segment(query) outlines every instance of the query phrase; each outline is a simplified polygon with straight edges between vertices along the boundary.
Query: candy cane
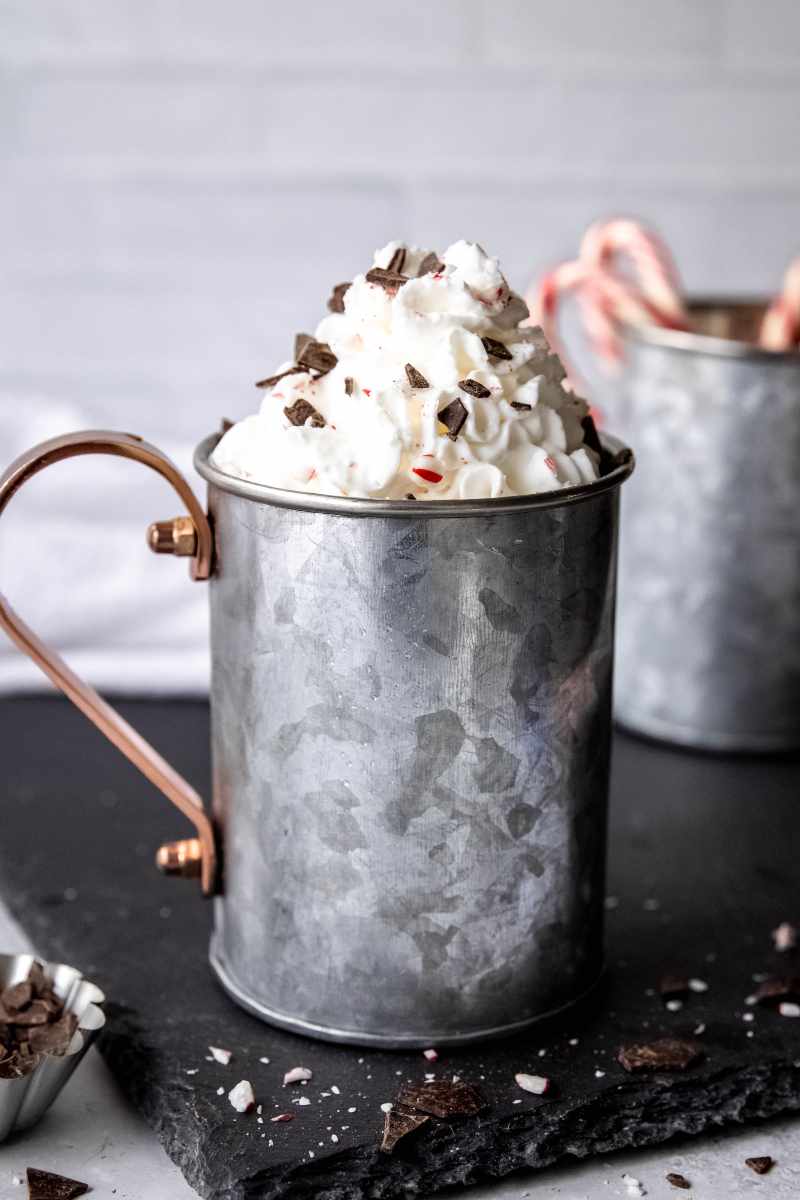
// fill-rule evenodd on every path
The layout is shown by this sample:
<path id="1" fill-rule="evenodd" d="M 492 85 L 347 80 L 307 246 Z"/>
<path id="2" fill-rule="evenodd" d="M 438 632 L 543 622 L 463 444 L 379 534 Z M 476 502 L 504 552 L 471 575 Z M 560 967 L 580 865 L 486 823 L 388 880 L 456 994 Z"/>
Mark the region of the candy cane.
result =
<path id="1" fill-rule="evenodd" d="M 655 234 L 630 218 L 617 218 L 595 222 L 586 232 L 582 241 L 579 254 L 580 259 L 589 265 L 604 270 L 612 270 L 619 255 L 625 255 L 629 258 L 634 269 L 640 292 L 653 306 L 659 324 L 669 324 L 677 328 L 686 328 L 687 318 L 676 267 L 666 244 Z"/>
<path id="2" fill-rule="evenodd" d="M 759 344 L 764 348 L 776 351 L 785 351 L 791 349 L 800 342 L 800 258 L 796 258 L 790 265 L 784 277 L 782 290 L 779 296 L 775 298 L 765 313 L 760 331 Z"/>

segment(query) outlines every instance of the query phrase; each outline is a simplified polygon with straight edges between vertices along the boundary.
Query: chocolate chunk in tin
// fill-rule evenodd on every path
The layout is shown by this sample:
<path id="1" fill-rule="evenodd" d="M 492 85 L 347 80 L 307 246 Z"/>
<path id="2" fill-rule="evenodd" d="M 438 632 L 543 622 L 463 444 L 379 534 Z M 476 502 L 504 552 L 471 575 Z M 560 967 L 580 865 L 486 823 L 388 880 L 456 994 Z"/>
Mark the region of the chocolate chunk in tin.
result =
<path id="1" fill-rule="evenodd" d="M 456 440 L 467 418 L 468 414 L 466 407 L 460 399 L 456 398 L 437 413 L 438 420 L 446 426 L 448 432 L 447 436 L 452 440 Z"/>
<path id="2" fill-rule="evenodd" d="M 490 389 L 478 381 L 470 379 L 465 379 L 458 382 L 458 387 L 465 392 L 477 398 L 487 398 L 491 396 Z"/>
<path id="3" fill-rule="evenodd" d="M 298 398 L 292 405 L 284 408 L 284 414 L 293 426 L 305 426 L 309 419 L 311 427 L 318 428 L 324 427 L 326 423 L 324 417 L 306 400 Z"/>
<path id="4" fill-rule="evenodd" d="M 407 277 L 397 272 L 382 268 L 374 267 L 369 270 L 366 274 L 366 278 L 367 282 L 381 286 L 386 290 L 394 292 L 408 281 Z"/>
<path id="5" fill-rule="evenodd" d="M 776 1007 L 783 1001 L 800 1001 L 800 977 L 783 977 L 781 978 L 772 978 L 765 980 L 759 985 L 754 994 L 756 1003 L 765 1007 Z"/>
<path id="6" fill-rule="evenodd" d="M 265 389 L 274 387 L 278 382 L 287 376 L 299 373 L 304 373 L 306 369 L 300 366 L 295 365 L 279 373 L 256 382 L 255 387 Z"/>
<path id="7" fill-rule="evenodd" d="M 399 1140 L 413 1132 L 430 1119 L 429 1115 L 400 1103 L 395 1103 L 385 1115 L 384 1129 L 380 1149 L 383 1153 L 391 1153 Z"/>
<path id="8" fill-rule="evenodd" d="M 745 1164 L 755 1172 L 760 1175 L 764 1175 L 770 1171 L 774 1165 L 774 1161 L 771 1156 L 760 1156 L 750 1157 L 745 1160 Z"/>
<path id="9" fill-rule="evenodd" d="M 345 310 L 344 297 L 351 285 L 351 281 L 346 281 L 335 285 L 327 304 L 329 311 L 336 313 L 343 313 Z"/>
<path id="10" fill-rule="evenodd" d="M 344 381 L 344 389 L 345 393 L 349 396 L 354 393 L 355 385 L 355 381 L 353 377 L 346 377 Z"/>
<path id="11" fill-rule="evenodd" d="M 504 360 L 511 360 L 513 356 L 512 353 L 505 344 L 496 339 L 484 335 L 481 339 L 483 345 L 488 355 L 497 359 Z"/>
<path id="12" fill-rule="evenodd" d="M 90 1190 L 89 1185 L 83 1182 L 49 1172 L 32 1168 L 27 1168 L 27 1179 L 29 1200 L 72 1200 L 85 1194 Z"/>
<path id="13" fill-rule="evenodd" d="M 428 380 L 410 363 L 405 363 L 405 372 L 409 383 L 412 388 L 419 389 L 426 389 L 430 387 Z"/>
<path id="14" fill-rule="evenodd" d="M 699 1062 L 705 1053 L 701 1044 L 693 1040 L 666 1037 L 657 1039 L 649 1043 L 630 1044 L 621 1048 L 618 1053 L 618 1061 L 628 1073 L 644 1070 L 661 1071 L 683 1071 Z"/>
<path id="15" fill-rule="evenodd" d="M 400 247 L 394 251 L 394 252 L 386 268 L 390 273 L 401 274 L 405 263 L 406 255 L 406 248 Z"/>
<path id="16" fill-rule="evenodd" d="M 32 1001 L 28 1007 L 17 1013 L 13 1019 L 13 1023 L 18 1027 L 38 1026 L 47 1024 L 50 1014 L 48 1008 L 41 1000 L 37 999 Z"/>
<path id="17" fill-rule="evenodd" d="M 57 1020 L 49 1024 L 32 1028 L 28 1034 L 28 1043 L 32 1053 L 47 1053 L 55 1055 L 62 1055 L 66 1053 L 74 1035 L 78 1023 L 75 1014 L 67 1012 Z"/>
<path id="18" fill-rule="evenodd" d="M 326 343 L 319 342 L 312 338 L 307 338 L 298 352 L 297 347 L 295 356 L 298 364 L 316 372 L 320 375 L 326 374 L 336 366 L 338 361 L 337 357 Z M 299 337 L 307 337 L 307 335 L 299 335 Z"/>
<path id="19" fill-rule="evenodd" d="M 686 1190 L 691 1188 L 691 1184 L 682 1174 L 675 1172 L 668 1172 L 665 1179 L 674 1187 Z"/>
<path id="20" fill-rule="evenodd" d="M 602 455 L 603 450 L 592 415 L 588 414 L 580 420 L 584 435 L 584 444 L 599 455 Z"/>
<path id="21" fill-rule="evenodd" d="M 474 1085 L 464 1082 L 433 1081 L 429 1083 L 404 1085 L 399 1093 L 399 1102 L 412 1108 L 442 1118 L 458 1115 L 475 1115 L 485 1107 L 485 1102 L 480 1092 Z"/>
<path id="22" fill-rule="evenodd" d="M 678 999 L 683 1000 L 687 998 L 690 991 L 688 978 L 678 975 L 666 974 L 660 979 L 658 987 L 660 996 L 666 1001 Z"/>
<path id="23" fill-rule="evenodd" d="M 515 401 L 511 401 L 510 406 L 514 409 L 518 411 L 532 411 L 533 406 L 527 403 Z"/>
<path id="24" fill-rule="evenodd" d="M 423 259 L 419 266 L 417 273 L 417 277 L 422 277 L 428 274 L 437 274 L 444 271 L 445 267 L 435 252 L 429 252 Z"/>
<path id="25" fill-rule="evenodd" d="M 0 996 L 0 1003 L 5 1011 L 12 1014 L 26 1007 L 31 1001 L 33 997 L 33 988 L 29 979 L 6 987 Z"/>

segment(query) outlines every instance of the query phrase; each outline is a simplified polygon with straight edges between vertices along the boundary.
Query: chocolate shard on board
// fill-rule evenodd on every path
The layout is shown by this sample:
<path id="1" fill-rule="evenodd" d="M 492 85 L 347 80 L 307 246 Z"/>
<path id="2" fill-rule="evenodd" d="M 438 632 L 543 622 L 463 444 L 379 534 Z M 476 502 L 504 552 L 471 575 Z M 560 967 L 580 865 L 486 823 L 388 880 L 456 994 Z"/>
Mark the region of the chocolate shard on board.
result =
<path id="1" fill-rule="evenodd" d="M 683 1071 L 698 1063 L 704 1057 L 704 1050 L 699 1042 L 689 1039 L 663 1037 L 650 1042 L 626 1045 L 619 1050 L 617 1058 L 626 1071 L 633 1072 L 645 1070 L 660 1071 Z"/>
<path id="2" fill-rule="evenodd" d="M 438 420 L 447 427 L 447 435 L 452 441 L 456 440 L 467 418 L 468 414 L 466 407 L 460 399 L 456 398 L 437 413 Z"/>
<path id="3" fill-rule="evenodd" d="M 774 1162 L 771 1156 L 760 1156 L 750 1157 L 745 1160 L 745 1164 L 755 1172 L 760 1175 L 766 1174 L 772 1169 Z"/>
<path id="4" fill-rule="evenodd" d="M 665 1179 L 674 1187 L 686 1190 L 691 1188 L 691 1184 L 682 1174 L 675 1172 L 668 1172 Z"/>
<path id="5" fill-rule="evenodd" d="M 599 455 L 602 455 L 603 450 L 593 418 L 589 413 L 580 420 L 584 435 L 584 442 L 588 447 Z"/>
<path id="6" fill-rule="evenodd" d="M 298 364 L 321 375 L 326 374 L 336 366 L 338 361 L 337 357 L 326 343 L 319 342 L 312 338 L 308 338 L 298 350 L 296 346 L 295 358 Z M 297 335 L 302 338 L 308 335 Z"/>
<path id="7" fill-rule="evenodd" d="M 419 1111 L 441 1118 L 445 1118 L 457 1115 L 475 1115 L 487 1106 L 478 1088 L 469 1083 L 463 1082 L 434 1081 L 429 1083 L 404 1085 L 399 1092 L 399 1103 Z"/>
<path id="8" fill-rule="evenodd" d="M 510 406 L 514 409 L 518 411 L 532 411 L 533 406 L 527 403 L 515 401 L 511 401 Z"/>
<path id="9" fill-rule="evenodd" d="M 417 278 L 422 277 L 428 274 L 437 274 L 442 272 L 446 268 L 440 260 L 435 252 L 430 252 L 424 257 L 419 266 L 417 273 Z"/>
<path id="10" fill-rule="evenodd" d="M 487 398 L 491 396 L 491 390 L 483 384 L 476 380 L 468 379 L 458 381 L 458 387 L 465 392 L 477 398 Z"/>
<path id="11" fill-rule="evenodd" d="M 484 335 L 481 339 L 483 345 L 488 355 L 497 359 L 504 360 L 511 360 L 513 356 L 512 353 L 505 344 L 496 339 Z"/>
<path id="12" fill-rule="evenodd" d="M 690 990 L 688 978 L 681 975 L 673 974 L 665 974 L 659 981 L 658 987 L 659 993 L 663 1000 L 667 1001 L 672 1000 L 685 1000 L 689 995 Z"/>
<path id="13" fill-rule="evenodd" d="M 391 273 L 402 274 L 406 256 L 406 249 L 403 247 L 399 247 L 394 252 L 390 260 L 386 269 Z"/>
<path id="14" fill-rule="evenodd" d="M 418 1111 L 401 1103 L 396 1103 L 385 1115 L 384 1129 L 380 1149 L 383 1153 L 391 1153 L 400 1139 L 411 1133 L 430 1120 L 429 1114 Z"/>
<path id="15" fill-rule="evenodd" d="M 292 405 L 284 408 L 284 414 L 293 426 L 305 426 L 310 419 L 311 427 L 318 428 L 324 427 L 326 423 L 324 417 L 306 400 L 298 398 Z"/>
<path id="16" fill-rule="evenodd" d="M 372 267 L 366 274 L 366 278 L 367 282 L 376 284 L 391 292 L 395 291 L 408 281 L 407 277 L 398 272 L 387 269 L 376 267 Z"/>
<path id="17" fill-rule="evenodd" d="M 300 366 L 294 365 L 281 372 L 256 382 L 255 387 L 265 389 L 271 389 L 281 380 L 287 376 L 305 372 L 306 368 Z"/>
<path id="18" fill-rule="evenodd" d="M 328 310 L 335 313 L 343 313 L 345 310 L 344 297 L 351 285 L 351 281 L 347 281 L 334 285 L 332 293 L 327 303 Z"/>
<path id="19" fill-rule="evenodd" d="M 426 389 L 430 387 L 428 380 L 410 363 L 405 363 L 405 372 L 409 383 L 412 388 L 419 389 Z"/>
<path id="20" fill-rule="evenodd" d="M 27 1168 L 27 1179 L 29 1200 L 72 1200 L 85 1194 L 90 1190 L 89 1184 L 46 1171 L 31 1168 Z"/>
<path id="21" fill-rule="evenodd" d="M 759 985 L 754 994 L 756 1003 L 765 1007 L 776 1007 L 784 1001 L 800 1001 L 800 977 L 783 977 L 766 979 Z"/>
<path id="22" fill-rule="evenodd" d="M 353 377 L 346 377 L 344 381 L 344 387 L 345 393 L 349 396 L 353 394 L 355 389 L 355 381 Z"/>

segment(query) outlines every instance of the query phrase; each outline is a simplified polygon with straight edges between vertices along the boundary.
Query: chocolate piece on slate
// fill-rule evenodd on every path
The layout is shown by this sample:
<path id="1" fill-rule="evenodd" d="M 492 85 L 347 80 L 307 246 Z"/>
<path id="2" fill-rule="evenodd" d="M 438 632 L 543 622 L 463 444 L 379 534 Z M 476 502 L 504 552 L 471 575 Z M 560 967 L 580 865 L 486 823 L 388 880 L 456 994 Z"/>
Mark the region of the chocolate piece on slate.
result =
<path id="1" fill-rule="evenodd" d="M 338 284 L 334 286 L 332 293 L 326 305 L 330 311 L 336 313 L 341 313 L 345 312 L 344 297 L 351 284 L 350 280 Z"/>
<path id="2" fill-rule="evenodd" d="M 430 1116 L 413 1108 L 401 1103 L 396 1103 L 385 1115 L 384 1129 L 380 1149 L 383 1153 L 391 1153 L 399 1140 L 411 1133 L 430 1120 Z"/>
<path id="3" fill-rule="evenodd" d="M 298 398 L 292 405 L 284 408 L 284 414 L 293 426 L 305 426 L 310 419 L 311 427 L 318 428 L 324 427 L 326 423 L 324 417 L 306 400 Z"/>
<path id="4" fill-rule="evenodd" d="M 621 1048 L 618 1053 L 618 1062 L 629 1072 L 644 1070 L 683 1071 L 702 1060 L 704 1049 L 699 1042 L 687 1039 L 664 1037 L 648 1043 L 631 1044 Z"/>
<path id="5" fill-rule="evenodd" d="M 760 1175 L 767 1174 L 772 1168 L 774 1164 L 772 1157 L 768 1156 L 760 1156 L 750 1157 L 745 1160 L 745 1164 L 749 1167 L 756 1173 Z"/>
<path id="6" fill-rule="evenodd" d="M 784 1001 L 800 1001 L 800 977 L 783 977 L 781 978 L 771 978 L 764 981 L 759 985 L 754 994 L 756 1002 L 759 1006 L 774 1007 Z"/>
<path id="7" fill-rule="evenodd" d="M 298 364 L 316 372 L 320 375 L 326 374 L 334 368 L 338 361 L 337 357 L 326 343 L 319 342 L 305 335 L 298 335 L 298 339 L 302 338 L 307 340 L 296 346 L 295 357 Z"/>
<path id="8" fill-rule="evenodd" d="M 466 407 L 460 399 L 456 398 L 437 413 L 438 420 L 446 426 L 449 438 L 455 442 L 467 418 L 468 414 Z"/>
<path id="9" fill-rule="evenodd" d="M 488 355 L 497 359 L 504 360 L 512 360 L 512 353 L 505 344 L 496 339 L 484 335 L 481 339 L 483 345 Z"/>
<path id="10" fill-rule="evenodd" d="M 658 988 L 660 996 L 666 1001 L 673 1000 L 683 1000 L 687 998 L 690 991 L 688 978 L 684 976 L 669 974 L 665 974 L 659 981 Z"/>
<path id="11" fill-rule="evenodd" d="M 445 269 L 444 265 L 439 259 L 435 252 L 429 252 L 423 259 L 418 268 L 417 277 L 422 277 L 428 274 L 437 274 L 441 272 Z"/>
<path id="12" fill-rule="evenodd" d="M 406 256 L 406 249 L 400 246 L 393 254 L 386 268 L 388 272 L 396 274 L 402 274 Z"/>
<path id="13" fill-rule="evenodd" d="M 306 368 L 295 365 L 281 372 L 256 382 L 255 387 L 265 389 L 274 387 L 278 382 L 287 376 L 294 374 L 306 372 Z"/>
<path id="14" fill-rule="evenodd" d="M 397 272 L 382 268 L 374 267 L 369 270 L 366 274 L 366 278 L 367 282 L 378 285 L 389 291 L 394 292 L 407 282 L 407 277 Z"/>
<path id="15" fill-rule="evenodd" d="M 588 414 L 581 420 L 581 424 L 584 435 L 584 443 L 592 450 L 602 456 L 603 450 L 592 415 Z"/>
<path id="16" fill-rule="evenodd" d="M 691 1188 L 691 1184 L 682 1174 L 675 1172 L 668 1172 L 665 1179 L 674 1187 L 686 1190 Z"/>
<path id="17" fill-rule="evenodd" d="M 516 401 L 511 401 L 510 406 L 514 409 L 518 411 L 532 411 L 533 405 L 525 403 Z"/>
<path id="18" fill-rule="evenodd" d="M 465 392 L 477 398 L 486 398 L 490 397 L 491 393 L 490 389 L 478 381 L 470 379 L 465 379 L 458 382 L 458 387 Z"/>
<path id="19" fill-rule="evenodd" d="M 421 1084 L 407 1084 L 402 1087 L 399 1096 L 399 1102 L 412 1108 L 442 1118 L 458 1115 L 473 1115 L 481 1111 L 485 1106 L 485 1102 L 479 1090 L 472 1084 L 464 1082 L 435 1081 Z"/>
<path id="20" fill-rule="evenodd" d="M 88 1184 L 49 1172 L 32 1168 L 27 1168 L 28 1200 L 72 1200 L 85 1194 L 90 1190 Z"/>
<path id="21" fill-rule="evenodd" d="M 346 377 L 344 381 L 344 387 L 345 393 L 349 396 L 353 394 L 355 389 L 355 381 L 353 377 Z"/>
<path id="22" fill-rule="evenodd" d="M 426 389 L 430 387 L 428 380 L 410 363 L 405 363 L 405 372 L 409 383 L 412 388 L 419 389 Z"/>

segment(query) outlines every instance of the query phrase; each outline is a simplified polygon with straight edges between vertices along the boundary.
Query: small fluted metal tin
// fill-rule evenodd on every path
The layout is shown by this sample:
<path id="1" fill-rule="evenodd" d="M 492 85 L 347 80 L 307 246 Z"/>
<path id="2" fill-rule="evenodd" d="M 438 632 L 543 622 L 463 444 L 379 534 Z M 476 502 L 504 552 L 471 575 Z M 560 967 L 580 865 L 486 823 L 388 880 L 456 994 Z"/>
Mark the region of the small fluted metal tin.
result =
<path id="1" fill-rule="evenodd" d="M 212 467 L 213 438 L 199 447 L 195 465 L 208 482 L 217 558 L 210 584 L 212 663 L 211 705 L 215 816 L 225 848 L 224 894 L 216 900 L 211 962 L 220 980 L 236 1001 L 269 1022 L 327 1040 L 395 1047 L 466 1043 L 523 1027 L 577 1000 L 596 982 L 602 967 L 602 919 L 618 500 L 619 485 L 632 470 L 632 454 L 614 442 L 618 465 L 599 483 L 543 495 L 483 502 L 381 502 L 283 492 L 233 479 Z"/>
<path id="2" fill-rule="evenodd" d="M 743 341 L 708 335 L 755 332 L 762 307 L 757 304 L 696 303 L 693 307 L 702 335 L 652 329 L 628 334 L 622 375 L 604 380 L 599 369 L 595 374 L 598 397 L 610 424 L 636 448 L 638 469 L 623 498 L 614 712 L 622 724 L 638 732 L 699 748 L 745 751 L 780 751 L 800 748 L 800 353 L 769 353 Z"/>
<path id="3" fill-rule="evenodd" d="M 44 1053 L 33 1071 L 17 1079 L 0 1079 L 0 1144 L 13 1133 L 31 1127 L 41 1118 L 67 1082 L 106 1022 L 102 1008 L 105 998 L 103 992 L 95 985 L 86 980 L 76 968 L 63 964 L 49 964 L 30 954 L 0 955 L 0 992 L 6 986 L 26 979 L 34 962 L 40 962 L 57 995 L 64 1002 L 65 1008 L 76 1016 L 78 1024 L 66 1055 Z"/>

